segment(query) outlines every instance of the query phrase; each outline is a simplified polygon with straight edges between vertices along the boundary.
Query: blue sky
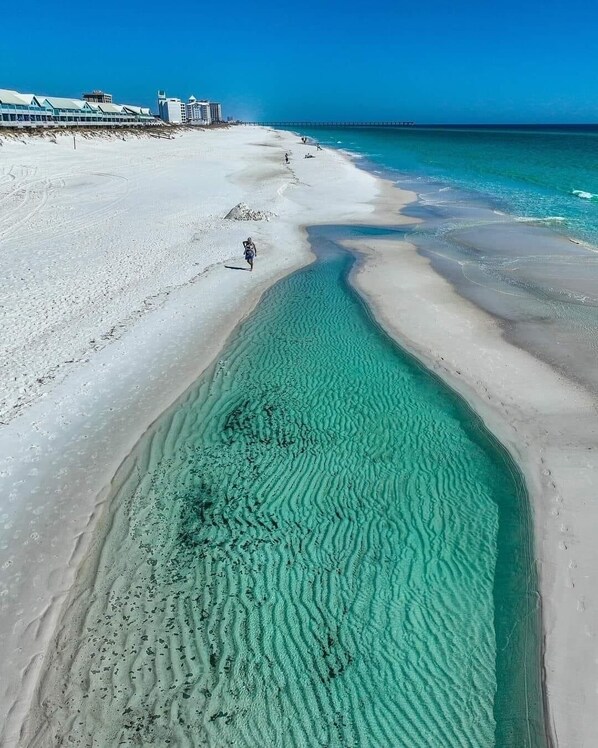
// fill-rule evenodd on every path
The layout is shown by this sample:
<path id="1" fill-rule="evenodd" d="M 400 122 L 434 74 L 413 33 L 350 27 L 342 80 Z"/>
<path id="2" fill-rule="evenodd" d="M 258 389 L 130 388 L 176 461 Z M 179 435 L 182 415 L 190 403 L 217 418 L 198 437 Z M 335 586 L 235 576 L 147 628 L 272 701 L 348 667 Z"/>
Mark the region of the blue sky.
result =
<path id="1" fill-rule="evenodd" d="M 481 0 L 452 0 L 403 3 L 384 0 L 333 2 L 270 0 L 251 5 L 235 1 L 200 3 L 187 0 L 83 3 L 65 0 L 61 4 L 34 1 L 3 4 L 0 49 L 0 88 L 78 97 L 85 90 L 99 87 L 112 93 L 117 101 L 155 106 L 156 90 L 163 87 L 169 95 L 205 97 L 222 101 L 224 113 L 248 119 L 406 119 L 421 122 L 598 122 L 598 3 L 594 0 L 507 0 L 496 4 Z"/>

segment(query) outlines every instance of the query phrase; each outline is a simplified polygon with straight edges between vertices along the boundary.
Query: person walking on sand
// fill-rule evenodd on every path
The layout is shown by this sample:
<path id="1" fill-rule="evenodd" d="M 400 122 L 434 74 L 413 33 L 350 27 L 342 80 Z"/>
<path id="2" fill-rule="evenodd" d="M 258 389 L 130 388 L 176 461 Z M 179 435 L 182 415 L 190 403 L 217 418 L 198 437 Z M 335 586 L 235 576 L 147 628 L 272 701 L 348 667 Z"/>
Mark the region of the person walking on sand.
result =
<path id="1" fill-rule="evenodd" d="M 289 161 L 289 157 L 288 153 L 285 153 L 285 162 L 288 166 L 290 159 Z"/>
<path id="2" fill-rule="evenodd" d="M 254 258 L 257 256 L 257 250 L 256 246 L 251 237 L 247 237 L 249 238 L 243 242 L 245 260 L 246 260 L 250 267 L 250 271 L 254 270 L 253 269 Z"/>

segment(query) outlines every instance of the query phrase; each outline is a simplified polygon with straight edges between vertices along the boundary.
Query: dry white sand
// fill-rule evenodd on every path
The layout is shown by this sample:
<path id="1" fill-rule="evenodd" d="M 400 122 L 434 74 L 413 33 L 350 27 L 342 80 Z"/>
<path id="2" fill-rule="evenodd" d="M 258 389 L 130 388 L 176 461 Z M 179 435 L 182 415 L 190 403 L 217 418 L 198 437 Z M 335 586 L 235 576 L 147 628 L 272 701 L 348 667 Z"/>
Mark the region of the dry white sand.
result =
<path id="1" fill-rule="evenodd" d="M 351 244 L 364 258 L 352 280 L 367 300 L 384 329 L 464 397 L 511 453 L 524 473 L 531 500 L 542 604 L 544 636 L 544 670 L 550 731 L 555 745 L 582 747 L 598 745 L 598 594 L 595 583 L 598 564 L 598 404 L 594 395 L 527 352 L 506 341 L 497 320 L 457 294 L 450 283 L 433 270 L 412 244 L 398 241 L 370 240 Z M 377 222 L 396 224 L 396 200 L 408 201 L 410 196 L 387 185 L 378 201 Z"/>
<path id="2" fill-rule="evenodd" d="M 86 551 L 116 468 L 150 425 L 189 385 L 217 354 L 237 322 L 256 304 L 262 292 L 281 275 L 311 260 L 303 225 L 364 219 L 373 209 L 371 201 L 378 191 L 377 179 L 359 170 L 338 152 L 322 151 L 313 159 L 303 159 L 306 149 L 295 136 L 259 128 L 239 128 L 179 135 L 174 139 L 79 139 L 74 151 L 71 136 L 58 137 L 58 144 L 34 139 L 6 142 L 0 149 L 0 261 L 2 265 L 2 326 L 0 462 L 0 659 L 3 665 L 0 692 L 0 745 L 16 744 L 60 609 Z M 236 222 L 222 218 L 241 200 L 254 209 L 275 213 L 269 222 Z M 255 272 L 226 268 L 246 268 L 240 242 L 250 234 L 258 244 Z M 291 167 L 284 165 L 284 151 L 291 153 Z"/>

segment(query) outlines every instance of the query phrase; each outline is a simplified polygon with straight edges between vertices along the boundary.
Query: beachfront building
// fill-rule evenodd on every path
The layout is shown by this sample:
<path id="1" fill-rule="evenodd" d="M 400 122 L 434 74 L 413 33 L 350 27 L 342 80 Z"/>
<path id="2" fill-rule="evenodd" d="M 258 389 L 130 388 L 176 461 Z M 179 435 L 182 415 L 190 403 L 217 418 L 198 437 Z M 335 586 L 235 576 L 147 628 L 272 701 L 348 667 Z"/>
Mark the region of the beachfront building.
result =
<path id="1" fill-rule="evenodd" d="M 0 89 L 0 126 L 9 127 L 90 126 L 106 125 L 111 126 L 154 125 L 157 121 L 148 108 L 131 105 L 120 105 L 109 102 L 96 103 L 91 101 L 59 97 L 52 97 L 30 94 L 25 94 L 10 90 Z"/>
<path id="2" fill-rule="evenodd" d="M 200 101 L 191 95 L 186 106 L 187 116 L 187 121 L 189 124 L 200 125 L 207 125 L 211 124 L 211 120 L 210 103 L 207 101 Z"/>
<path id="3" fill-rule="evenodd" d="M 181 124 L 187 122 L 187 111 L 185 103 L 178 98 L 170 97 L 166 97 L 165 91 L 158 91 L 158 113 L 160 118 L 165 122 L 176 124 Z"/>
<path id="4" fill-rule="evenodd" d="M 98 103 L 98 109 L 102 114 L 106 121 L 117 124 L 128 121 L 129 115 L 124 106 L 111 103 Z"/>
<path id="5" fill-rule="evenodd" d="M 220 103 L 210 102 L 209 107 L 210 105 L 210 117 L 212 122 L 222 122 L 222 109 Z"/>
<path id="6" fill-rule="evenodd" d="M 222 121 L 222 111 L 220 103 L 211 102 L 207 100 L 199 100 L 193 96 L 189 98 L 187 104 L 178 98 L 168 98 L 164 90 L 158 91 L 158 105 L 159 115 L 162 120 L 166 122 L 181 124 L 200 125 L 209 125 L 213 123 Z"/>
<path id="7" fill-rule="evenodd" d="M 60 97 L 40 97 L 38 100 L 43 108 L 52 115 L 52 121 L 56 124 L 70 125 L 75 124 L 86 124 L 92 122 L 101 116 L 96 112 L 89 103 L 84 101 Z"/>
<path id="8" fill-rule="evenodd" d="M 0 125 L 9 126 L 18 126 L 22 124 L 37 125 L 42 125 L 49 124 L 52 120 L 52 114 L 47 108 L 40 105 L 34 94 L 22 94 L 15 91 L 0 89 Z"/>
<path id="9" fill-rule="evenodd" d="M 86 101 L 96 103 L 113 103 L 113 99 L 112 95 L 99 90 L 95 90 L 90 93 L 84 93 L 82 98 Z"/>

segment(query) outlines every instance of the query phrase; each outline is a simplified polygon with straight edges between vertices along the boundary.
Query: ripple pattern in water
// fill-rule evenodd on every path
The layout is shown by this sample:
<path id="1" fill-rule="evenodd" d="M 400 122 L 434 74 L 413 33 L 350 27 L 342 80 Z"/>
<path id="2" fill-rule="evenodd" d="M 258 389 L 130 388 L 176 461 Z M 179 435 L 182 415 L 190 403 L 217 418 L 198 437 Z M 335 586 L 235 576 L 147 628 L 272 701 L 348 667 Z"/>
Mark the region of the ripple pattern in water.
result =
<path id="1" fill-rule="evenodd" d="M 235 335 L 221 357 L 174 410 L 140 444 L 127 466 L 95 551 L 82 570 L 76 594 L 71 595 L 39 693 L 39 705 L 30 720 L 27 745 L 130 746 L 440 746 L 543 745 L 534 590 L 525 494 L 510 462 L 460 400 L 385 338 L 346 282 L 350 256 L 336 251 L 276 285 Z"/>

